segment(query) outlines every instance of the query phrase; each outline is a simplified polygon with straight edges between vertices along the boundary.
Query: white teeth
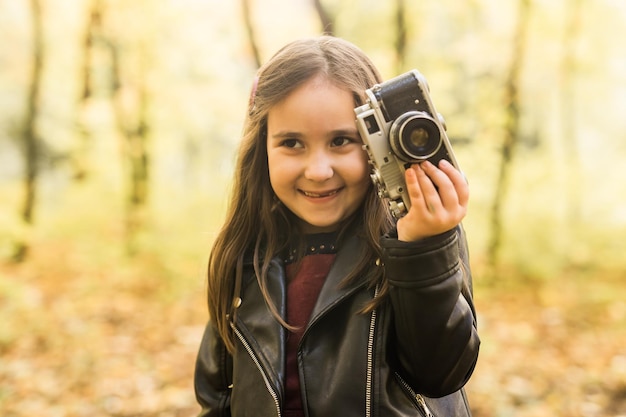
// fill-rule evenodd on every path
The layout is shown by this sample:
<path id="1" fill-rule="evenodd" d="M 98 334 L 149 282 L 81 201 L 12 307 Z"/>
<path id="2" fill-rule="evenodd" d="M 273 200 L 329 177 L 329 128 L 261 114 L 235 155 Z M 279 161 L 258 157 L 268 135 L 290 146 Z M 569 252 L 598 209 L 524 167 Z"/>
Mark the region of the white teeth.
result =
<path id="1" fill-rule="evenodd" d="M 337 193 L 338 191 L 339 190 L 335 190 L 333 191 L 328 193 L 322 194 L 303 191 L 302 192 L 305 196 L 314 198 L 325 197 L 333 195 Z"/>

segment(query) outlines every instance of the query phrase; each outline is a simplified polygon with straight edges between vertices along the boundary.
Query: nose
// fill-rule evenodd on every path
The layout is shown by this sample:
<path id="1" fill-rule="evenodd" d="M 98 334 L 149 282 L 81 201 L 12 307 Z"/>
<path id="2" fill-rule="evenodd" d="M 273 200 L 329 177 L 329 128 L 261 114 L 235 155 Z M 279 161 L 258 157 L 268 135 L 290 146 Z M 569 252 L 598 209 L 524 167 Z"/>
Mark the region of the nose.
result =
<path id="1" fill-rule="evenodd" d="M 330 179 L 334 175 L 333 162 L 331 157 L 324 152 L 320 151 L 311 154 L 307 159 L 304 174 L 305 178 L 313 181 L 320 182 Z"/>

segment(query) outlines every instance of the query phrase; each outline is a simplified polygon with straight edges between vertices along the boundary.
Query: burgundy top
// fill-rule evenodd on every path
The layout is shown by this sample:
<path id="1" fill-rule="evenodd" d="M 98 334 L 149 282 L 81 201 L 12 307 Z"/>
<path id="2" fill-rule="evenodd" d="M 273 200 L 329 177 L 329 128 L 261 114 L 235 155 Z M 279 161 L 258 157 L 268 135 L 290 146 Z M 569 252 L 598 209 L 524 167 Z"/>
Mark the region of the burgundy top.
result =
<path id="1" fill-rule="evenodd" d="M 288 334 L 286 350 L 286 376 L 285 391 L 286 397 L 284 411 L 285 417 L 304 417 L 297 360 L 298 346 L 329 271 L 335 258 L 335 245 L 322 244 L 317 246 L 310 246 L 306 256 L 302 259 L 301 263 L 291 263 L 287 265 L 286 272 L 288 281 L 287 304 L 287 322 L 298 329 Z"/>

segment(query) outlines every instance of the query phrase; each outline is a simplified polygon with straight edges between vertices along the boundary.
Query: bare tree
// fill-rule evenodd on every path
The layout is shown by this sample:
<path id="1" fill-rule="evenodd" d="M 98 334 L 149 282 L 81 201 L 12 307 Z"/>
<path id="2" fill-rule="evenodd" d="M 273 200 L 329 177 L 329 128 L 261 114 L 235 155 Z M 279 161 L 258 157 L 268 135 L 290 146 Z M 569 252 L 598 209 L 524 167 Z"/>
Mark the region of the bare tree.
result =
<path id="1" fill-rule="evenodd" d="M 137 231 L 143 227 L 142 212 L 148 201 L 150 164 L 148 140 L 150 131 L 148 120 L 148 105 L 149 101 L 147 87 L 144 77 L 140 77 L 133 89 L 122 82 L 122 69 L 120 55 L 120 48 L 114 40 L 108 38 L 107 45 L 109 50 L 111 70 L 110 87 L 112 94 L 112 103 L 117 127 L 122 139 L 122 155 L 127 170 L 126 221 L 127 240 L 129 253 L 134 254 L 136 250 L 134 240 Z M 137 96 L 136 107 L 130 108 L 124 105 L 124 98 L 125 94 Z"/>
<path id="2" fill-rule="evenodd" d="M 396 34 L 394 46 L 395 46 L 396 62 L 396 73 L 401 73 L 404 69 L 405 60 L 406 56 L 407 38 L 406 9 L 405 0 L 396 0 L 395 26 L 396 30 Z"/>
<path id="3" fill-rule="evenodd" d="M 30 81 L 26 104 L 26 111 L 21 138 L 23 144 L 25 172 L 24 177 L 24 198 L 22 202 L 21 213 L 22 221 L 27 225 L 32 225 L 34 221 L 34 213 L 36 202 L 39 159 L 40 148 L 39 137 L 37 130 L 37 123 L 39 115 L 40 96 L 43 70 L 44 50 L 42 15 L 40 0 L 30 0 L 33 34 L 33 62 L 31 70 Z M 13 256 L 15 261 L 20 262 L 24 260 L 29 248 L 29 243 L 22 239 L 17 242 Z"/>
<path id="4" fill-rule="evenodd" d="M 255 35 L 254 30 L 251 13 L 250 2 L 249 0 L 242 0 L 241 4 L 244 22 L 245 27 L 249 45 L 255 62 L 256 68 L 259 68 L 261 65 L 261 58 Z"/>
<path id="5" fill-rule="evenodd" d="M 580 31 L 582 6 L 582 0 L 573 0 L 566 2 L 566 15 L 565 30 L 563 42 L 563 52 L 560 69 L 561 115 L 562 136 L 567 164 L 568 222 L 572 231 L 580 218 L 580 195 L 577 185 L 580 184 L 581 172 L 579 149 L 577 145 L 576 112 L 575 72 L 576 68 L 576 53 L 575 49 Z"/>
<path id="6" fill-rule="evenodd" d="M 501 148 L 499 170 L 493 203 L 491 210 L 491 235 L 488 245 L 488 258 L 492 270 L 497 267 L 503 232 L 502 222 L 503 212 L 502 207 L 508 193 L 510 170 L 516 148 L 519 141 L 520 131 L 520 99 L 519 94 L 520 76 L 525 54 L 527 32 L 531 7 L 530 0 L 518 0 L 518 18 L 516 30 L 514 35 L 511 61 L 504 87 L 504 99 L 506 106 L 506 114 L 503 143 Z"/>
<path id="7" fill-rule="evenodd" d="M 80 97 L 81 101 L 87 100 L 92 96 L 91 73 L 91 58 L 96 41 L 102 30 L 102 0 L 91 0 L 86 28 L 83 37 L 82 48 L 81 77 L 81 84 Z"/>
<path id="8" fill-rule="evenodd" d="M 313 0 L 313 4 L 316 11 L 319 17 L 322 28 L 322 32 L 328 35 L 334 36 L 335 30 L 334 25 L 334 19 L 321 2 L 321 0 Z"/>
<path id="9" fill-rule="evenodd" d="M 71 160 L 74 172 L 74 178 L 78 180 L 82 180 L 86 177 L 88 169 L 86 159 L 87 150 L 90 140 L 90 133 L 88 127 L 83 119 L 87 107 L 93 93 L 92 78 L 92 56 L 98 39 L 101 35 L 102 29 L 102 0 L 92 0 L 90 6 L 87 22 L 82 42 L 82 52 L 80 73 L 80 94 L 77 100 L 76 119 L 76 125 L 77 131 L 80 137 L 80 143 L 78 148 L 71 156 Z"/>

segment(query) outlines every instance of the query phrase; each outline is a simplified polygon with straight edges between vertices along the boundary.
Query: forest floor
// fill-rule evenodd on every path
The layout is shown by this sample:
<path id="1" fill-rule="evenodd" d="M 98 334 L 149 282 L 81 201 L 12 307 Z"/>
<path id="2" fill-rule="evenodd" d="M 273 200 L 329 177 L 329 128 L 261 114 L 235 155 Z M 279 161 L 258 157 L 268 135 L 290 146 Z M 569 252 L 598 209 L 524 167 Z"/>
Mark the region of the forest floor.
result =
<path id="1" fill-rule="evenodd" d="M 531 282 L 495 288 L 481 288 L 480 283 L 475 291 L 475 298 L 479 319 L 479 332 L 482 342 L 478 365 L 467 388 L 475 417 L 502 417 L 506 416 L 541 417 L 555 416 L 572 417 L 626 417 L 626 296 L 626 284 L 623 271 L 564 271 L 563 275 L 548 282 Z"/>
<path id="2" fill-rule="evenodd" d="M 93 263 L 85 253 L 54 242 L 36 249 L 27 263 L 0 265 L 0 414 L 4 417 L 33 416 L 191 417 L 197 414 L 192 383 L 194 361 L 206 317 L 201 265 L 192 265 L 179 273 L 164 265 L 158 257 L 142 256 L 132 262 Z M 482 343 L 479 363 L 467 388 L 475 417 L 626 416 L 626 282 L 621 271 L 573 271 L 548 282 L 487 286 L 475 281 L 475 295 Z"/>

